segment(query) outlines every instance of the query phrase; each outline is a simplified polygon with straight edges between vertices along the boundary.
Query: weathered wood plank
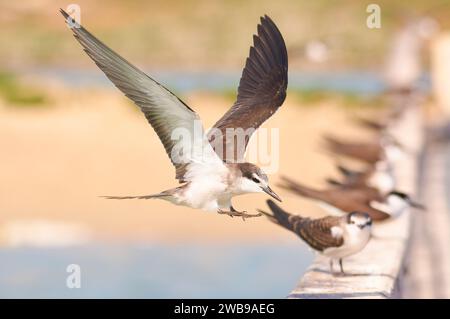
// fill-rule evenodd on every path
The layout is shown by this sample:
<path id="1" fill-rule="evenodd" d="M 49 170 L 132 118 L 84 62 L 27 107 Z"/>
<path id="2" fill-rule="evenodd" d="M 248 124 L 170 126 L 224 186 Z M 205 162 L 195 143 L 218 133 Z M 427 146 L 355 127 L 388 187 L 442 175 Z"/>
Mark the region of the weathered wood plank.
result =
<path id="1" fill-rule="evenodd" d="M 427 212 L 415 216 L 413 228 L 413 234 L 409 251 L 408 274 L 405 281 L 407 287 L 405 296 L 409 298 L 450 298 L 450 208 L 448 200 L 449 192 L 449 179 L 448 170 L 450 163 L 450 140 L 449 142 L 429 145 L 425 150 L 422 168 L 424 175 L 420 184 L 422 199 L 427 207 Z"/>
<path id="2" fill-rule="evenodd" d="M 374 225 L 374 237 L 363 251 L 358 254 L 344 260 L 344 269 L 347 276 L 335 276 L 330 273 L 328 258 L 318 256 L 288 298 L 399 298 L 402 293 L 402 279 L 405 267 L 404 261 L 410 237 L 410 224 L 412 211 L 407 211 L 397 219 Z M 407 137 L 405 143 L 411 151 L 421 149 L 422 116 L 419 107 L 412 106 L 393 129 L 394 136 Z M 394 167 L 397 188 L 414 195 L 416 190 L 417 155 L 413 152 L 400 160 Z"/>

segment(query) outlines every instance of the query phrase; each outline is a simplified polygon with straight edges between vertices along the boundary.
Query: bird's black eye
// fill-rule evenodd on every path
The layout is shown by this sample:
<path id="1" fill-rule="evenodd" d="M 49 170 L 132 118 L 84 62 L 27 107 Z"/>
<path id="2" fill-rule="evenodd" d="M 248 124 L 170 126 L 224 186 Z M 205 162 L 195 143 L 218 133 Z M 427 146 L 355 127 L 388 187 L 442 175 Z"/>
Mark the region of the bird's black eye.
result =
<path id="1" fill-rule="evenodd" d="M 260 182 L 257 178 L 253 177 L 252 180 L 253 182 L 258 183 Z"/>

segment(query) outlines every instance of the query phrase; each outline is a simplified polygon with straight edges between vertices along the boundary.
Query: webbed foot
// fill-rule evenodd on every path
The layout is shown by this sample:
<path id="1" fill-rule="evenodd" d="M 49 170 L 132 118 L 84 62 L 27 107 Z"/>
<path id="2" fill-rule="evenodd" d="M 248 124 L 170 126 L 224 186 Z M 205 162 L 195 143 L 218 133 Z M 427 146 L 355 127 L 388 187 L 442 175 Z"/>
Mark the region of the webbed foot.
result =
<path id="1" fill-rule="evenodd" d="M 232 206 L 230 211 L 228 211 L 218 210 L 218 213 L 221 214 L 225 214 L 231 217 L 241 217 L 245 222 L 245 218 L 250 218 L 262 216 L 262 214 L 260 213 L 254 214 L 250 214 L 245 211 L 237 211 Z"/>

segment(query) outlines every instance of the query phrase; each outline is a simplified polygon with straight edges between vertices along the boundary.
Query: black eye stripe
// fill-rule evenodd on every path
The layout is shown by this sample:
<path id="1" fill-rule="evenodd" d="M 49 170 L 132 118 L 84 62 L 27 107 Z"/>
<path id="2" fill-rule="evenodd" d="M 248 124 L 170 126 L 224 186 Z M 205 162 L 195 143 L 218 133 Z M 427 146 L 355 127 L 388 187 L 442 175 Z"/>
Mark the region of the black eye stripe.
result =
<path id="1" fill-rule="evenodd" d="M 260 182 L 257 178 L 253 177 L 252 180 L 253 182 L 258 183 Z"/>

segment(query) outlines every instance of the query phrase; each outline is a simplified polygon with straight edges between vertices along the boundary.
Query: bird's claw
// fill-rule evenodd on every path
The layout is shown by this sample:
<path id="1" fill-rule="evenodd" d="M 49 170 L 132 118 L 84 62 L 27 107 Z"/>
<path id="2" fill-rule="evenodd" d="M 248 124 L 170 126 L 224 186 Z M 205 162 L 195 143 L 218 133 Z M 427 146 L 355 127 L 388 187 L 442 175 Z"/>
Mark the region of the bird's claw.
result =
<path id="1" fill-rule="evenodd" d="M 246 211 L 242 211 L 240 212 L 235 210 L 229 211 L 225 211 L 219 210 L 218 213 L 221 214 L 225 214 L 231 217 L 242 217 L 242 218 L 245 222 L 245 218 L 250 218 L 263 216 L 262 215 L 261 213 L 253 214 L 246 213 L 248 212 Z"/>
<path id="2" fill-rule="evenodd" d="M 242 217 L 243 221 L 245 221 L 245 218 L 251 218 L 258 217 L 262 216 L 262 213 L 250 214 L 249 214 L 245 211 L 241 211 L 243 212 L 236 212 L 241 215 L 238 216 Z"/>

